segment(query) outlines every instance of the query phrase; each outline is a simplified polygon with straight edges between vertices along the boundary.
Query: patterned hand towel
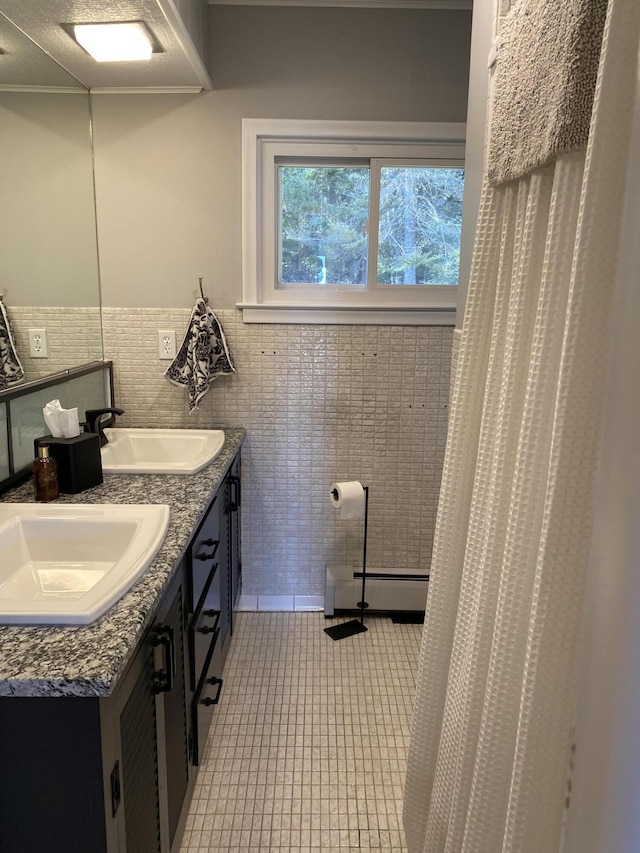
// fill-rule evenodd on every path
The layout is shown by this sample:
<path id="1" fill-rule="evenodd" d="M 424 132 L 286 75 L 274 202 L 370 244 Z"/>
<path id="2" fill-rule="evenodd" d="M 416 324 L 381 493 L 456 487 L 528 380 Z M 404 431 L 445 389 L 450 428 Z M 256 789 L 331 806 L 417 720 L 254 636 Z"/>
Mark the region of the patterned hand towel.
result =
<path id="1" fill-rule="evenodd" d="M 20 382 L 24 377 L 24 370 L 18 357 L 7 313 L 4 304 L 0 298 L 0 389 L 6 389 L 10 384 Z"/>
<path id="2" fill-rule="evenodd" d="M 608 0 L 518 0 L 504 19 L 500 34 L 487 169 L 490 183 L 494 186 L 523 177 L 539 167 L 549 164 L 561 153 L 586 147 L 588 136 Z"/>
<path id="3" fill-rule="evenodd" d="M 189 394 L 189 409 L 190 413 L 197 409 L 211 382 L 220 376 L 235 372 L 222 327 L 215 314 L 202 298 L 198 298 L 192 312 L 187 331 L 177 356 L 165 372 L 167 379 L 174 384 L 187 386 Z"/>

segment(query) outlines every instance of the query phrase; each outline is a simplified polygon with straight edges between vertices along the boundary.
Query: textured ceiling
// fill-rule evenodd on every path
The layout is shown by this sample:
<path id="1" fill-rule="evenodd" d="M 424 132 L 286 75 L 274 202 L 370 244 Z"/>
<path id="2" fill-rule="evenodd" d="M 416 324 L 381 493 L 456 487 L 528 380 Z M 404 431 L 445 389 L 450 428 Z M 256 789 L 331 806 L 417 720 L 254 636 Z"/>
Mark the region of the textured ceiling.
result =
<path id="1" fill-rule="evenodd" d="M 0 0 L 0 11 L 40 47 L 86 87 L 91 89 L 182 88 L 208 88 L 206 71 L 190 42 L 191 53 L 185 49 L 184 28 L 169 21 L 161 6 L 161 0 L 47 0 Z M 154 53 L 150 62 L 96 63 L 59 25 L 86 22 L 104 22 L 117 20 L 144 20 L 163 49 L 162 53 Z M 1 27 L 0 32 L 0 86 L 26 79 L 37 63 L 33 51 L 22 48 L 25 52 L 22 58 L 14 52 L 19 40 L 7 34 L 6 27 Z"/>
<path id="2" fill-rule="evenodd" d="M 152 89 L 197 91 L 212 86 L 203 59 L 207 43 L 207 0 L 0 0 L 0 88 L 74 88 L 80 84 L 95 91 Z M 96 63 L 60 25 L 144 19 L 163 51 L 154 54 L 149 62 Z M 471 0 L 208 0 L 210 4 L 328 6 L 471 9 Z M 200 54 L 194 45 L 194 39 L 200 48 Z"/>
<path id="3" fill-rule="evenodd" d="M 79 83 L 41 50 L 26 36 L 9 22 L 4 16 L 0 15 L 0 86 L 27 87 L 37 89 L 49 87 L 71 89 L 79 87 Z"/>

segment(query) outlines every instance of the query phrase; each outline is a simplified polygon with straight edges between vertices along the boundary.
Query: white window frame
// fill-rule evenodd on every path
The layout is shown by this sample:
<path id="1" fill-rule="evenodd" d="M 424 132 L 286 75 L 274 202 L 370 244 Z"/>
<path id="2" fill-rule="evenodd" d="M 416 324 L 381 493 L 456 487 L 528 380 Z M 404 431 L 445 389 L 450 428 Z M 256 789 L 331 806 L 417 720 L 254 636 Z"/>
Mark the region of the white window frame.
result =
<path id="1" fill-rule="evenodd" d="M 371 168 L 378 168 L 385 160 L 428 161 L 447 167 L 464 168 L 465 123 L 356 122 L 300 120 L 244 119 L 242 125 L 242 266 L 243 301 L 237 305 L 243 310 L 243 321 L 250 323 L 317 323 L 443 325 L 454 325 L 458 285 L 378 285 L 367 290 L 310 287 L 278 288 L 276 280 L 277 256 L 276 162 L 279 157 L 322 157 L 365 158 L 371 160 Z"/>

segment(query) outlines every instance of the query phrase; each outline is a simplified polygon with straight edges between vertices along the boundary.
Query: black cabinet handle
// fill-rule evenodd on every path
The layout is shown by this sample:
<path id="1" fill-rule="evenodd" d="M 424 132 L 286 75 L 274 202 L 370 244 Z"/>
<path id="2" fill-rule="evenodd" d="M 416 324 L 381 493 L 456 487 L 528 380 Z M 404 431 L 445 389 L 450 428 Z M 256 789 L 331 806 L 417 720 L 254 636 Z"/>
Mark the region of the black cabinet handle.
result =
<path id="1" fill-rule="evenodd" d="M 212 609 L 202 611 L 202 615 L 212 618 L 216 620 L 213 626 L 209 627 L 209 626 L 202 627 L 197 629 L 199 633 L 206 635 L 209 634 L 214 633 L 217 629 L 220 618 L 220 611 Z"/>
<path id="2" fill-rule="evenodd" d="M 195 556 L 195 560 L 196 559 L 204 561 L 214 558 L 217 552 L 220 542 L 217 540 L 208 539 L 203 541 L 202 545 L 209 547 L 213 547 L 213 551 L 208 554 L 203 551 Z"/>
<path id="3" fill-rule="evenodd" d="M 208 697 L 201 700 L 201 704 L 208 706 L 214 705 L 218 704 L 220 697 L 221 691 L 223 684 L 223 679 L 215 677 L 211 677 L 213 678 L 206 679 L 206 684 L 210 684 L 218 687 L 216 694 L 214 698 Z"/>
<path id="4" fill-rule="evenodd" d="M 229 509 L 230 512 L 237 512 L 241 504 L 241 487 L 240 478 L 234 475 L 230 475 L 229 480 L 230 486 L 233 486 L 234 495 L 232 500 L 230 494 Z"/>
<path id="5" fill-rule="evenodd" d="M 176 670 L 174 635 L 173 626 L 161 624 L 157 626 L 157 634 L 153 644 L 156 646 L 163 646 L 165 657 L 165 668 L 154 672 L 154 689 L 156 693 L 167 692 L 172 691 Z"/>
<path id="6" fill-rule="evenodd" d="M 117 760 L 114 765 L 113 769 L 110 776 L 111 797 L 112 807 L 112 817 L 115 817 L 116 814 L 121 801 L 121 789 L 120 776 L 119 761 Z"/>

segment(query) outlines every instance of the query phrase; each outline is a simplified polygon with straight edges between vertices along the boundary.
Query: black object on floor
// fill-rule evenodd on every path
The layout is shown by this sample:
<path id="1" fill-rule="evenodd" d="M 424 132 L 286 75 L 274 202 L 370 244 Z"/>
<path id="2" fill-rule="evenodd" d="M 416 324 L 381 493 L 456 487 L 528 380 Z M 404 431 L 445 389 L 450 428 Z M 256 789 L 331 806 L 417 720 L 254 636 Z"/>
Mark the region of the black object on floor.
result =
<path id="1" fill-rule="evenodd" d="M 364 632 L 368 630 L 362 621 L 355 620 L 351 620 L 323 629 L 333 640 L 338 640 Z"/>
<path id="2" fill-rule="evenodd" d="M 391 617 L 394 624 L 423 624 L 425 619 L 425 612 L 398 612 Z"/>
<path id="3" fill-rule="evenodd" d="M 364 524 L 363 547 L 362 582 L 362 600 L 357 603 L 357 606 L 360 610 L 360 621 L 353 620 L 323 629 L 334 641 L 368 631 L 364 624 L 364 611 L 368 606 L 365 597 L 366 569 L 367 548 L 368 514 L 369 486 L 364 486 L 363 490 L 365 494 Z"/>

